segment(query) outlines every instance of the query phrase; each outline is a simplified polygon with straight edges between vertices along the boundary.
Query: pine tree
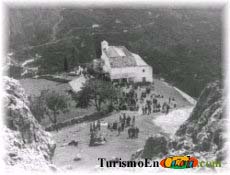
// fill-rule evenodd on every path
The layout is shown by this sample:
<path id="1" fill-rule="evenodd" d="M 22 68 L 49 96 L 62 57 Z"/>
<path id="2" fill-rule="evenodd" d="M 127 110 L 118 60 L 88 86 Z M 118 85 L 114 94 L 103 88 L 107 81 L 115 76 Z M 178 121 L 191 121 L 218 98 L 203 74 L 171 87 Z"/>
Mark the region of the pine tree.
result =
<path id="1" fill-rule="evenodd" d="M 64 60 L 64 71 L 67 72 L 68 72 L 69 69 L 68 64 L 68 59 L 66 57 Z"/>

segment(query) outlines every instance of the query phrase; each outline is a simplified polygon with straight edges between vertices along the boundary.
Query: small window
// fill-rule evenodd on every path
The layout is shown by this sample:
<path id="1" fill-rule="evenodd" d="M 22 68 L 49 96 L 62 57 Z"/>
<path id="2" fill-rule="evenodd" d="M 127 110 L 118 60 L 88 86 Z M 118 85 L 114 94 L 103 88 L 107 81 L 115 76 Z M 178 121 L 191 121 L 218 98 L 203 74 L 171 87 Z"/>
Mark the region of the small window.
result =
<path id="1" fill-rule="evenodd" d="M 145 69 L 141 70 L 144 72 L 145 72 Z"/>

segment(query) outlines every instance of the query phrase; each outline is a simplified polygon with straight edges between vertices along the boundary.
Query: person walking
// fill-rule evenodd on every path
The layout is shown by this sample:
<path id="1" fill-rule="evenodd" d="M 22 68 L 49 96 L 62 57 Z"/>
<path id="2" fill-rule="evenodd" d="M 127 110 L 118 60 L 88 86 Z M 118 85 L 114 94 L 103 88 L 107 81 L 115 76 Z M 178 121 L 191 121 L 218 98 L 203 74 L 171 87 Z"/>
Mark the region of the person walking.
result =
<path id="1" fill-rule="evenodd" d="M 97 129 L 100 130 L 101 128 L 101 124 L 99 119 L 97 122 Z"/>
<path id="2" fill-rule="evenodd" d="M 127 119 L 126 125 L 127 124 L 126 126 L 129 127 L 130 126 L 131 118 L 132 117 L 128 116 Z"/>
<path id="3" fill-rule="evenodd" d="M 132 122 L 132 126 L 135 126 L 135 116 L 133 116 Z"/>
<path id="4" fill-rule="evenodd" d="M 125 121 L 122 121 L 121 124 L 121 131 L 124 131 L 125 123 Z"/>
<path id="5" fill-rule="evenodd" d="M 90 133 L 93 132 L 93 127 L 91 122 L 90 125 Z"/>
<path id="6" fill-rule="evenodd" d="M 135 129 L 135 138 L 138 138 L 139 130 L 139 128 L 137 126 Z"/>
<path id="7" fill-rule="evenodd" d="M 119 136 L 122 129 L 121 130 L 121 125 L 119 123 L 118 130 L 118 136 Z"/>

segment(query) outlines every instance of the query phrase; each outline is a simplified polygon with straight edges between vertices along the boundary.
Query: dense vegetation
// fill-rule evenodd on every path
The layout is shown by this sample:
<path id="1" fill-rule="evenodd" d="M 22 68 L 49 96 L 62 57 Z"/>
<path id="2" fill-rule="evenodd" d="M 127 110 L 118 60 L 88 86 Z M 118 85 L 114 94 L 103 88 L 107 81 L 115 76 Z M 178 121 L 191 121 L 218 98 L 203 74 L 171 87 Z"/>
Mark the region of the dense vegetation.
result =
<path id="1" fill-rule="evenodd" d="M 20 61 L 33 57 L 37 53 L 42 56 L 36 63 L 40 68 L 40 74 L 49 73 L 54 73 L 63 71 L 63 63 L 68 59 L 69 69 L 79 64 L 88 62 L 96 58 L 100 58 L 100 42 L 105 39 L 112 45 L 123 45 L 133 52 L 140 54 L 143 59 L 153 67 L 154 74 L 161 77 L 195 97 L 199 95 L 201 91 L 207 83 L 213 80 L 222 78 L 222 54 L 221 56 L 222 42 L 221 34 L 222 28 L 222 11 L 220 8 L 212 9 L 123 9 L 111 9 L 106 9 L 10 9 L 9 13 L 10 25 L 10 49 L 15 52 L 15 57 Z"/>

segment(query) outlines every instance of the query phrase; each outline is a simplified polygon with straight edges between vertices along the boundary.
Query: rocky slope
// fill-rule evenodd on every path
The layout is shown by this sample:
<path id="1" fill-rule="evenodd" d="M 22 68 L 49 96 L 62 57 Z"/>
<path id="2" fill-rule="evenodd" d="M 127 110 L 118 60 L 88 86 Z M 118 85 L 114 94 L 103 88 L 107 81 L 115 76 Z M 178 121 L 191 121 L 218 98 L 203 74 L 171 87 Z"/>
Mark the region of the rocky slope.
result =
<path id="1" fill-rule="evenodd" d="M 174 138 L 171 140 L 163 136 L 157 136 L 149 138 L 146 142 L 145 146 L 143 150 L 138 156 L 143 158 L 150 157 L 161 158 L 168 155 L 195 155 L 198 159 L 207 160 L 219 160 L 223 161 L 225 159 L 225 155 L 226 147 L 224 143 L 226 141 L 226 137 L 225 127 L 226 119 L 224 116 L 224 109 L 223 88 L 220 82 L 216 81 L 216 82 L 211 83 L 203 90 L 193 111 L 191 115 L 188 120 L 184 122 L 177 131 Z"/>
<path id="2" fill-rule="evenodd" d="M 191 153 L 198 152 L 202 156 L 207 159 L 211 158 L 215 160 L 223 160 L 224 158 L 223 151 L 224 147 L 225 135 L 224 135 L 226 126 L 225 128 L 226 119 L 224 116 L 224 108 L 223 89 L 220 82 L 213 82 L 206 87 L 202 92 L 197 104 L 188 120 L 180 127 L 176 133 L 176 144 L 174 147 L 175 150 L 182 150 L 187 153 Z"/>
<path id="3" fill-rule="evenodd" d="M 51 137 L 50 134 L 44 131 L 32 114 L 28 106 L 28 102 L 29 103 L 24 91 L 21 86 L 16 80 L 4 76 L 4 90 L 5 88 L 4 97 L 4 109 L 6 113 L 4 131 L 4 140 L 6 149 L 6 153 L 5 160 L 8 170 L 16 168 L 22 168 L 28 170 L 56 170 L 55 166 L 52 165 L 52 158 L 56 146 Z"/>

